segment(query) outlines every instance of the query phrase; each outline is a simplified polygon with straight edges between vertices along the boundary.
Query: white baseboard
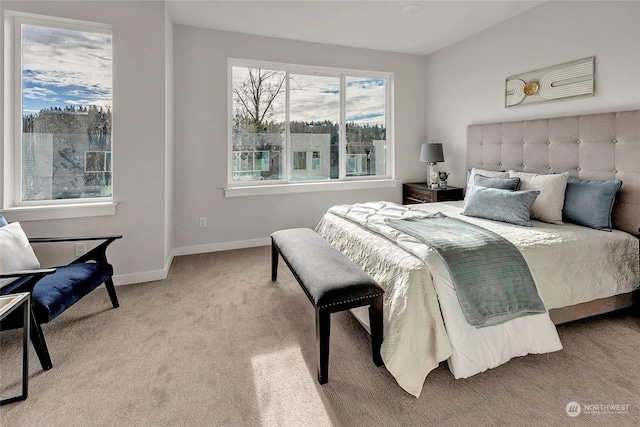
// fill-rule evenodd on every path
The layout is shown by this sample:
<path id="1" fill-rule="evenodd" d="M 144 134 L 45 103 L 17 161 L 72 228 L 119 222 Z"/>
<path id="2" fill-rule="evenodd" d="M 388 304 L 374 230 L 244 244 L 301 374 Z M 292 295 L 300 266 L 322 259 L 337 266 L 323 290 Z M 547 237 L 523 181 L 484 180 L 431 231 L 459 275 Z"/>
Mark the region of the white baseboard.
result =
<path id="1" fill-rule="evenodd" d="M 163 269 L 120 275 L 113 275 L 113 281 L 116 286 L 155 281 L 164 280 L 167 276 L 172 263 L 175 256 L 191 255 L 196 254 L 222 251 L 270 245 L 272 240 L 268 237 L 266 238 L 254 239 L 193 246 L 174 248 L 171 253 Z"/>
<path id="2" fill-rule="evenodd" d="M 271 240 L 268 236 L 267 238 L 254 239 L 237 241 L 200 245 L 174 248 L 173 253 L 174 256 L 190 255 L 195 254 L 230 250 L 269 245 L 271 244 Z"/>
<path id="3" fill-rule="evenodd" d="M 156 281 L 163 280 L 167 277 L 168 273 L 168 269 L 169 268 L 165 269 L 136 273 L 120 275 L 114 275 L 113 277 L 114 285 L 117 286 Z"/>
<path id="4" fill-rule="evenodd" d="M 174 255 L 173 250 L 163 269 L 128 274 L 120 275 L 114 275 L 113 277 L 114 285 L 117 286 L 164 280 L 167 276 L 175 255 Z"/>

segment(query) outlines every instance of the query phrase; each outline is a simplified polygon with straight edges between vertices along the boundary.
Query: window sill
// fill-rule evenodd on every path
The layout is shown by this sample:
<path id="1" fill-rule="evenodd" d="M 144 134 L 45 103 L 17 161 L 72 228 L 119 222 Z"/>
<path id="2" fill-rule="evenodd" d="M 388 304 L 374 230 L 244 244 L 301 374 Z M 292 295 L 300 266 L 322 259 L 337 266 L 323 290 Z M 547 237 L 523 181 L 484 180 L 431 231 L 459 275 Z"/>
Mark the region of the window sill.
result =
<path id="1" fill-rule="evenodd" d="M 24 222 L 29 221 L 46 220 L 76 218 L 115 215 L 117 203 L 113 202 L 100 202 L 96 203 L 87 203 L 68 205 L 53 205 L 21 207 L 16 207 L 0 210 L 0 214 L 6 217 L 8 221 L 20 221 Z"/>
<path id="2" fill-rule="evenodd" d="M 353 190 L 381 188 L 390 188 L 397 187 L 397 180 L 388 178 L 390 179 L 382 179 L 355 181 L 321 182 L 309 182 L 265 185 L 261 185 L 229 187 L 225 188 L 225 197 L 238 197 L 263 195 L 286 194 L 315 192 L 328 191 Z"/>

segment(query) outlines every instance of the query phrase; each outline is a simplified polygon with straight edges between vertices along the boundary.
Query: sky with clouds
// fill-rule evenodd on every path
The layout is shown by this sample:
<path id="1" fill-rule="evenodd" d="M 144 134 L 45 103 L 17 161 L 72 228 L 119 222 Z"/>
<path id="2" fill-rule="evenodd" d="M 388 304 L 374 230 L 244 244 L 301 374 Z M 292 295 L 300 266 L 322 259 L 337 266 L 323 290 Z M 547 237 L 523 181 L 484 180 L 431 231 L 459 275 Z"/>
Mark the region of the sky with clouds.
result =
<path id="1" fill-rule="evenodd" d="M 339 122 L 340 92 L 340 81 L 338 77 L 291 73 L 290 120 L 295 121 L 326 121 Z M 346 121 L 362 124 L 379 125 L 385 126 L 385 105 L 386 83 L 384 79 L 353 77 L 346 77 Z M 273 120 L 284 121 L 284 94 L 282 94 L 275 106 L 276 115 Z M 247 69 L 243 67 L 234 67 L 234 84 L 240 82 L 248 77 Z"/>
<path id="2" fill-rule="evenodd" d="M 76 31 L 28 25 L 22 25 L 22 71 L 23 113 L 27 114 L 39 111 L 44 108 L 72 106 L 86 106 L 93 105 L 110 108 L 112 103 L 112 35 Z"/>
<path id="3" fill-rule="evenodd" d="M 111 108 L 112 99 L 112 39 L 110 35 L 28 25 L 22 25 L 23 95 L 23 114 L 36 113 L 44 108 L 94 105 Z M 294 74 L 291 95 L 290 119 L 298 121 L 321 121 L 328 120 L 339 122 L 339 78 L 315 75 Z M 346 77 L 346 121 L 362 124 L 385 125 L 385 79 Z M 278 105 L 276 120 L 284 120 L 284 105 Z M 244 67 L 234 67 L 234 78 L 242 78 Z M 285 103 L 282 96 L 281 104 Z"/>

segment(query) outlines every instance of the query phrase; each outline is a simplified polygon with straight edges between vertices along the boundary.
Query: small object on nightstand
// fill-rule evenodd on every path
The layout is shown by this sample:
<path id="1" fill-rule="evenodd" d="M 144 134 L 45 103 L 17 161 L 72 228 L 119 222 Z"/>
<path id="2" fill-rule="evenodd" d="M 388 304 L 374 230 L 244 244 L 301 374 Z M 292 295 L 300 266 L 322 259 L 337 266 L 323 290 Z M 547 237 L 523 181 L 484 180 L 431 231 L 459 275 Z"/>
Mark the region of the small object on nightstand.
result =
<path id="1" fill-rule="evenodd" d="M 444 171 L 440 171 L 439 174 L 439 188 L 446 189 L 447 187 L 447 180 L 450 173 Z"/>
<path id="2" fill-rule="evenodd" d="M 427 203 L 449 201 L 463 200 L 463 189 L 458 187 L 448 186 L 445 188 L 431 188 L 427 183 L 405 183 L 403 186 L 403 204 L 406 205 L 410 204 Z"/>

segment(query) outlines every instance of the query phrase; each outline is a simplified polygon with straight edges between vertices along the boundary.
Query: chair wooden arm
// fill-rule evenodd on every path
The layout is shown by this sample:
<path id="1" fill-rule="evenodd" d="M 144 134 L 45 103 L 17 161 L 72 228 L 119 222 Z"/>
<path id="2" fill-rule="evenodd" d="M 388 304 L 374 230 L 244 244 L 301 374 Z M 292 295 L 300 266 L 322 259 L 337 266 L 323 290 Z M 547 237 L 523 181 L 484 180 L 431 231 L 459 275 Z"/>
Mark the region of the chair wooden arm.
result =
<path id="1" fill-rule="evenodd" d="M 28 239 L 30 243 L 42 243 L 61 242 L 84 241 L 102 240 L 113 239 L 112 241 L 117 239 L 122 238 L 122 235 L 111 235 L 107 236 L 86 236 L 64 237 L 48 237 L 30 238 Z"/>
<path id="2" fill-rule="evenodd" d="M 43 269 L 23 270 L 10 272 L 0 273 L 0 278 L 18 278 L 32 276 L 36 275 L 40 275 L 44 276 L 45 275 L 54 273 L 56 270 L 56 268 L 41 268 Z"/>
<path id="3" fill-rule="evenodd" d="M 28 277 L 29 279 L 16 286 L 16 282 L 15 280 L 2 286 L 3 291 L 2 294 L 10 294 L 20 292 L 28 292 L 32 293 L 37 282 L 45 276 L 56 272 L 56 268 L 40 268 L 42 269 L 23 270 L 10 272 L 0 273 L 0 279 L 9 278 L 19 279 Z M 15 289 L 10 288 L 14 284 Z"/>
<path id="4" fill-rule="evenodd" d="M 29 238 L 29 243 L 49 243 L 62 242 L 85 241 L 105 240 L 103 242 L 80 257 L 74 260 L 71 264 L 82 263 L 89 261 L 103 262 L 107 264 L 106 249 L 115 240 L 122 238 L 122 235 L 111 235 L 109 236 L 99 236 L 77 237 L 51 237 Z"/>

